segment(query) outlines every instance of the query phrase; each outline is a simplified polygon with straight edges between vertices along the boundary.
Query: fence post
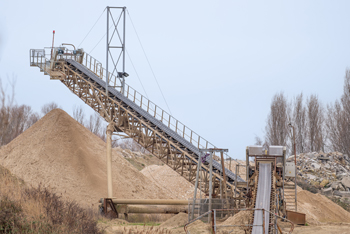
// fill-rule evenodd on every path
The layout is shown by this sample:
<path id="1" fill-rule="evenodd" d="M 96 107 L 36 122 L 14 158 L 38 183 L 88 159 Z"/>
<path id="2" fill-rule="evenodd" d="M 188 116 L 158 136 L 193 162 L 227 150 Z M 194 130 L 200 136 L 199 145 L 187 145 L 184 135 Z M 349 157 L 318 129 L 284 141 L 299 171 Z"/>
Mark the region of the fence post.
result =
<path id="1" fill-rule="evenodd" d="M 265 211 L 266 210 L 262 209 L 262 223 L 263 221 L 262 225 L 263 229 L 263 234 L 265 234 Z"/>
<path id="2" fill-rule="evenodd" d="M 214 220 L 214 216 L 216 215 L 215 209 L 213 213 L 213 210 L 210 212 L 215 214 L 211 214 L 212 218 L 211 220 L 212 224 L 212 233 L 215 234 Z"/>

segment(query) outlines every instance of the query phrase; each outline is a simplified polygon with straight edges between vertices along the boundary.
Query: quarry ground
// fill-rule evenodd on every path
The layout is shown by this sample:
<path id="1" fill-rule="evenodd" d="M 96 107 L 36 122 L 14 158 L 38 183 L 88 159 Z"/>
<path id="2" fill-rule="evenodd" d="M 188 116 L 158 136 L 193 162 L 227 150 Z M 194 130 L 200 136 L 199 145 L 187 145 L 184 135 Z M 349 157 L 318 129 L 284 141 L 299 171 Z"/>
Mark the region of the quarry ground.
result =
<path id="1" fill-rule="evenodd" d="M 0 148 L 0 164 L 11 171 L 13 175 L 23 180 L 26 185 L 33 186 L 45 185 L 66 200 L 77 202 L 80 206 L 97 210 L 98 200 L 106 195 L 106 147 L 104 142 L 72 118 L 62 110 L 56 109 L 49 113 L 22 134 L 6 145 Z M 188 199 L 193 196 L 194 186 L 174 171 L 153 156 L 119 148 L 114 148 L 112 157 L 113 163 L 113 192 L 117 198 L 147 199 Z M 314 194 L 298 188 L 298 211 L 305 213 L 308 226 L 296 226 L 293 233 L 350 233 L 350 213 L 321 194 Z M 176 215 L 161 215 L 148 217 L 147 222 L 138 224 L 117 219 L 111 220 L 100 218 L 97 226 L 106 233 L 185 233 L 183 226 L 187 223 L 188 215 L 181 213 Z M 196 221 L 188 227 L 191 233 L 210 233 L 210 226 L 200 221 Z M 242 214 L 227 219 L 223 224 L 234 225 L 243 221 L 246 217 Z M 217 233 L 225 233 L 224 229 Z M 0 191 L 4 191 L 4 186 Z"/>

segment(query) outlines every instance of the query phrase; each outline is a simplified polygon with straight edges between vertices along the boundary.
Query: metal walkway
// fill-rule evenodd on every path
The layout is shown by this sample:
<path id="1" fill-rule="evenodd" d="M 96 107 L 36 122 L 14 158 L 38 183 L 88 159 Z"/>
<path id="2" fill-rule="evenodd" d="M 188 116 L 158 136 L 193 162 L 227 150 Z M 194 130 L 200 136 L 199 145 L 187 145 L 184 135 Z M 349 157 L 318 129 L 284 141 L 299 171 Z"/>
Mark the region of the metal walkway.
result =
<path id="1" fill-rule="evenodd" d="M 183 138 L 154 117 L 138 106 L 115 89 L 109 86 L 108 90 L 109 94 L 112 94 L 114 98 L 120 100 L 126 104 L 139 114 L 144 118 L 148 120 L 153 124 L 166 133 L 167 135 L 180 143 L 198 156 L 197 161 L 200 154 L 199 150 L 192 144 Z M 74 60 L 70 59 L 66 59 L 67 63 L 72 65 L 78 69 L 86 75 L 91 79 L 99 84 L 101 89 L 104 91 L 106 86 L 106 82 L 99 78 L 99 77 L 82 65 Z M 226 168 L 225 167 L 225 172 L 228 177 L 233 181 L 235 180 L 236 176 L 235 174 Z M 213 161 L 213 167 L 217 170 L 221 172 L 222 170 L 222 166 L 218 161 Z M 237 182 L 244 182 L 243 178 L 237 177 Z M 206 161 L 209 163 L 210 159 L 206 157 Z"/>
<path id="2" fill-rule="evenodd" d="M 208 148 L 213 145 L 202 138 L 185 126 L 181 127 L 177 126 L 183 124 L 162 110 L 159 115 L 159 107 L 154 105 L 153 103 L 141 96 L 141 100 L 136 99 L 137 91 L 131 92 L 131 87 L 127 85 L 125 96 L 109 84 L 107 97 L 106 92 L 106 83 L 103 79 L 106 73 L 99 62 L 86 54 L 80 58 L 72 54 L 66 53 L 57 57 L 54 62 L 55 66 L 50 68 L 50 63 L 42 52 L 44 50 L 31 50 L 31 66 L 37 66 L 52 79 L 60 80 L 64 84 L 75 94 L 102 116 L 108 122 L 113 122 L 115 126 L 115 131 L 123 132 L 165 163 L 189 181 L 194 184 L 197 164 L 200 153 L 198 148 Z M 213 160 L 213 170 L 214 194 L 220 194 L 219 184 L 223 181 L 222 165 L 218 162 Z M 236 175 L 226 168 L 226 187 L 232 197 L 235 191 L 234 182 L 236 179 Z M 208 158 L 206 163 L 202 164 L 202 172 L 205 183 L 208 184 L 209 165 Z M 244 182 L 243 178 L 237 177 L 237 182 Z M 204 192 L 208 192 L 208 186 L 204 186 Z M 154 110 L 151 114 L 151 109 L 152 103 L 154 106 Z M 185 131 L 186 131 L 191 132 L 189 137 Z"/>
<path id="3" fill-rule="evenodd" d="M 271 184 L 271 164 L 269 163 L 259 163 L 259 172 L 258 185 L 256 199 L 255 208 L 258 209 L 263 209 L 269 211 L 270 211 Z M 268 233 L 269 229 L 269 222 L 270 216 L 268 212 L 264 212 L 264 221 L 263 218 L 263 214 L 262 210 L 255 210 L 254 213 L 254 219 L 252 231 L 252 234 L 257 234 Z M 265 233 L 263 230 L 261 226 L 257 226 L 262 224 L 264 222 Z"/>

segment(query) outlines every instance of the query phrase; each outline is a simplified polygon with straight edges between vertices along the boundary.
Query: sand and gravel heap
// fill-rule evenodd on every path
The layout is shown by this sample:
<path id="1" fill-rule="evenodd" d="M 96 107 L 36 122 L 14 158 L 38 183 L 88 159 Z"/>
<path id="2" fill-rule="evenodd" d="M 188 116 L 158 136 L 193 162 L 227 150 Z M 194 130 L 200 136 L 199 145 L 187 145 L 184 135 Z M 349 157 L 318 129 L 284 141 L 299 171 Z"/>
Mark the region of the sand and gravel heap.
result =
<path id="1" fill-rule="evenodd" d="M 350 213 L 345 210 L 341 207 L 336 204 L 326 197 L 320 194 L 314 194 L 309 192 L 305 190 L 298 189 L 298 212 L 305 213 L 307 223 L 311 224 L 330 223 L 350 223 Z M 227 219 L 223 224 L 226 225 L 232 225 L 245 224 L 249 222 L 249 212 L 239 212 L 239 213 Z"/>
<path id="2" fill-rule="evenodd" d="M 250 219 L 252 214 L 252 212 L 248 211 L 240 211 L 239 213 L 235 214 L 236 215 L 230 217 L 225 221 L 220 225 L 243 225 L 248 224 L 250 223 Z"/>
<path id="3" fill-rule="evenodd" d="M 350 213 L 343 209 L 343 208 L 336 204 L 326 197 L 320 194 L 314 194 L 304 190 L 298 192 L 297 196 L 298 202 L 298 212 L 305 213 L 306 215 L 306 219 L 308 223 L 322 223 L 326 222 L 345 223 L 350 223 Z"/>
<path id="4" fill-rule="evenodd" d="M 188 223 L 188 214 L 184 213 L 180 213 L 172 217 L 160 225 L 160 227 L 165 227 L 169 229 L 178 227 L 183 226 L 187 223 Z"/>
<path id="5" fill-rule="evenodd" d="M 188 223 L 188 214 L 182 213 L 180 213 L 172 217 L 160 225 L 159 227 L 167 230 L 171 230 L 171 234 L 180 234 L 185 233 L 184 230 L 184 225 Z M 210 229 L 210 225 L 206 223 L 204 223 L 200 220 L 196 220 L 196 221 L 192 223 L 187 226 L 187 230 L 191 233 L 211 233 Z"/>
<path id="6" fill-rule="evenodd" d="M 174 196 L 178 199 L 186 199 L 193 198 L 194 190 L 194 185 L 188 181 L 183 177 L 167 165 L 160 166 L 158 165 L 150 165 L 141 170 L 141 173 L 147 177 L 156 184 L 163 189 Z M 197 192 L 199 193 L 199 189 Z"/>
<path id="7" fill-rule="evenodd" d="M 42 185 L 51 187 L 54 191 L 60 194 L 65 198 L 74 200 L 83 205 L 97 204 L 98 199 L 106 196 L 107 186 L 106 177 L 106 144 L 100 139 L 72 118 L 65 112 L 59 109 L 55 109 L 49 113 L 22 134 L 5 146 L 0 149 L 0 164 L 11 170 L 12 173 L 24 179 L 26 183 L 34 185 Z M 114 149 L 112 158 L 113 162 L 112 168 L 113 174 L 113 188 L 114 196 L 118 198 L 124 198 L 163 199 L 172 198 L 166 192 L 151 181 L 136 169 Z"/>

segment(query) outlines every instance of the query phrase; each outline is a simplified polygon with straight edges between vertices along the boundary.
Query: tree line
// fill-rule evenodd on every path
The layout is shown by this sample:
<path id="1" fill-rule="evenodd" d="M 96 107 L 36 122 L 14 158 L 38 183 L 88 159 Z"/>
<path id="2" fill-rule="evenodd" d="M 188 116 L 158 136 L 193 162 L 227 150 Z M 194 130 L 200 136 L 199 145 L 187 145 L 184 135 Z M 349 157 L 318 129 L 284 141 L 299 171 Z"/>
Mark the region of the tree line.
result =
<path id="1" fill-rule="evenodd" d="M 255 137 L 255 144 L 267 146 L 270 145 L 280 145 L 287 146 L 288 153 L 293 154 L 295 153 L 292 151 L 293 139 L 292 129 L 290 125 L 294 126 L 295 134 L 296 150 L 297 154 L 302 153 L 320 151 L 324 152 L 331 151 L 338 151 L 350 155 L 350 70 L 346 70 L 344 81 L 343 93 L 340 98 L 333 103 L 325 105 L 321 102 L 318 96 L 314 94 L 307 97 L 300 93 L 290 101 L 283 92 L 276 93 L 273 97 L 270 107 L 270 111 L 267 117 L 265 129 L 263 138 Z"/>
<path id="2" fill-rule="evenodd" d="M 7 144 L 34 124 L 45 115 L 54 109 L 61 108 L 57 103 L 53 102 L 43 105 L 39 113 L 33 110 L 31 106 L 17 104 L 15 100 L 15 79 L 9 80 L 10 86 L 5 88 L 2 84 L 1 77 L 0 80 L 0 147 Z M 73 118 L 78 122 L 104 141 L 106 141 L 106 134 L 107 124 L 99 114 L 95 113 L 88 116 L 86 115 L 82 106 L 73 106 Z M 137 151 L 146 152 L 141 146 L 131 139 L 122 139 L 119 137 L 114 136 L 112 141 L 113 147 L 120 147 L 124 149 L 129 149 L 133 151 Z"/>

